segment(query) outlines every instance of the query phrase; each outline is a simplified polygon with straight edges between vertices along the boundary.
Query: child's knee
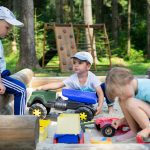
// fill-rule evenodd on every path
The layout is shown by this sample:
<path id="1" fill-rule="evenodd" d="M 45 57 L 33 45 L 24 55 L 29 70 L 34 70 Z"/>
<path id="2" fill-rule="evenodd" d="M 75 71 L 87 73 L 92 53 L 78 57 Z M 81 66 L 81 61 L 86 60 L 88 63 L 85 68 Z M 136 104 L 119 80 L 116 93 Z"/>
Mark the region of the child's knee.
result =
<path id="1" fill-rule="evenodd" d="M 26 87 L 24 83 L 20 83 L 20 88 L 21 86 L 22 91 L 26 91 Z"/>
<path id="2" fill-rule="evenodd" d="M 21 86 L 23 89 L 24 90 L 26 90 L 26 87 L 24 83 L 22 83 Z"/>
<path id="3" fill-rule="evenodd" d="M 127 110 L 130 110 L 135 109 L 136 105 L 136 103 L 135 98 L 128 98 L 126 101 L 126 102 L 125 106 Z"/>

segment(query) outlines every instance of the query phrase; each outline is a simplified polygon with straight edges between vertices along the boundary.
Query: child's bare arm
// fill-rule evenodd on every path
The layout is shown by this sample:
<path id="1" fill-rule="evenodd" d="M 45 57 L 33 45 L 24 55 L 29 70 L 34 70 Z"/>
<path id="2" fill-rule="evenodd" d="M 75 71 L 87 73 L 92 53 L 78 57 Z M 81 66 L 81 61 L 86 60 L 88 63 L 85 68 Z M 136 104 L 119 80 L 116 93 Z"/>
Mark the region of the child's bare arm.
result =
<path id="1" fill-rule="evenodd" d="M 61 81 L 59 82 L 54 82 L 43 85 L 38 87 L 37 90 L 53 90 L 61 88 L 65 86 L 65 84 Z"/>
<path id="2" fill-rule="evenodd" d="M 102 112 L 102 107 L 104 99 L 104 95 L 102 90 L 100 86 L 99 85 L 96 89 L 96 90 L 98 97 L 98 105 L 96 115 L 97 115 Z"/>
<path id="3" fill-rule="evenodd" d="M 6 87 L 2 84 L 4 83 L 0 83 L 0 94 L 4 94 L 6 89 Z"/>

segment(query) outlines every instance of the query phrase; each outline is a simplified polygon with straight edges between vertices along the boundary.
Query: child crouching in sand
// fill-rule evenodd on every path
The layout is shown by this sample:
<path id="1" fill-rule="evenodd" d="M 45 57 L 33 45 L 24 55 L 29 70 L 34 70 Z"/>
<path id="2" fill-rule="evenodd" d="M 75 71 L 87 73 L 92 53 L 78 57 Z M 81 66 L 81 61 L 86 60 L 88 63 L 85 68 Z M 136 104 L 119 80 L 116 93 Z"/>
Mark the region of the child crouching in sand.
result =
<path id="1" fill-rule="evenodd" d="M 117 129 L 120 125 L 124 124 L 128 124 L 131 130 L 121 137 L 121 136 L 116 140 L 121 141 L 129 138 L 134 136 L 139 132 L 140 135 L 145 136 L 149 136 L 147 132 L 148 130 L 150 134 L 150 119 L 149 121 L 150 115 L 150 79 L 138 79 L 133 76 L 130 70 L 120 67 L 115 67 L 110 70 L 106 78 L 106 93 L 109 99 L 113 100 L 117 97 L 118 97 L 120 106 L 125 117 L 121 119 L 113 122 L 112 126 Z M 141 132 L 138 131 L 142 130 Z"/>

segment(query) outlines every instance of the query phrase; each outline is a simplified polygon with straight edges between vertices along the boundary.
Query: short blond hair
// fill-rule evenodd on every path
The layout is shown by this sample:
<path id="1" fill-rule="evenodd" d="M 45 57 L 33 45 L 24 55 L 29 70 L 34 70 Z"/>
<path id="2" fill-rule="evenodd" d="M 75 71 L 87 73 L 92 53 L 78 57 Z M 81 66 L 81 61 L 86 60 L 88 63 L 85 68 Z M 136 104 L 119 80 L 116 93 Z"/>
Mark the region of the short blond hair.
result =
<path id="1" fill-rule="evenodd" d="M 121 88 L 122 87 L 130 83 L 134 78 L 134 77 L 130 70 L 126 68 L 120 67 L 115 67 L 111 69 L 108 73 L 106 77 L 106 93 L 109 99 L 114 100 L 116 96 L 119 96 L 115 93 L 117 93 L 117 90 L 118 92 Z"/>

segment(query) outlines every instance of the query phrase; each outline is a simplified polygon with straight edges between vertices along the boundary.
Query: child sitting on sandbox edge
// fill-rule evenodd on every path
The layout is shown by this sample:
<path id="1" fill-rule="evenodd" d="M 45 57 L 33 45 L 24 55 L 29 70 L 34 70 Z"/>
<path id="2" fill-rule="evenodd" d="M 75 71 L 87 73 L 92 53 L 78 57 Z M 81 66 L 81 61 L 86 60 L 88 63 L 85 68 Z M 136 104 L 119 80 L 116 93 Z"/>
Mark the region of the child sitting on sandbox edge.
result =
<path id="1" fill-rule="evenodd" d="M 104 96 L 103 91 L 100 85 L 101 83 L 97 77 L 90 71 L 89 71 L 93 62 L 93 58 L 91 54 L 88 52 L 78 52 L 72 57 L 73 61 L 73 68 L 74 74 L 73 74 L 69 77 L 63 81 L 57 82 L 48 83 L 48 84 L 38 87 L 37 90 L 53 90 L 58 89 L 64 87 L 66 87 L 70 89 L 80 90 L 83 91 L 96 92 L 98 97 L 98 103 L 96 115 L 100 114 L 102 112 L 102 108 L 104 99 Z M 113 102 L 110 102 L 108 106 L 110 113 L 113 109 L 113 105 L 110 104 Z M 104 86 L 103 90 L 105 88 Z M 108 102 L 107 100 L 106 102 Z"/>

